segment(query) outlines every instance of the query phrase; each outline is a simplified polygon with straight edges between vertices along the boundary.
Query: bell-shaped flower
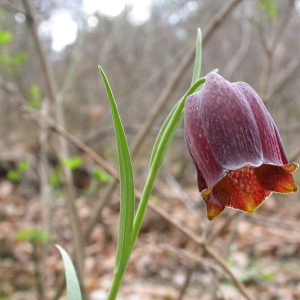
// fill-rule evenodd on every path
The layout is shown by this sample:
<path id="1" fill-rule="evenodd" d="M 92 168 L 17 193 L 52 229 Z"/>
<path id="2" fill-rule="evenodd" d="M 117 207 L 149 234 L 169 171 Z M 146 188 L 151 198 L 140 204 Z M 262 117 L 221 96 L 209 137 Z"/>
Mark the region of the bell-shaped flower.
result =
<path id="1" fill-rule="evenodd" d="M 231 83 L 216 73 L 210 73 L 201 91 L 189 96 L 185 105 L 185 138 L 192 159 L 197 171 L 198 187 L 200 192 L 206 203 L 208 219 L 212 220 L 216 217 L 228 206 L 246 212 L 253 213 L 272 192 L 289 193 L 296 192 L 298 188 L 291 175 L 299 166 L 295 163 L 289 163 L 277 128 L 271 116 L 259 96 L 247 83 L 241 82 Z"/>

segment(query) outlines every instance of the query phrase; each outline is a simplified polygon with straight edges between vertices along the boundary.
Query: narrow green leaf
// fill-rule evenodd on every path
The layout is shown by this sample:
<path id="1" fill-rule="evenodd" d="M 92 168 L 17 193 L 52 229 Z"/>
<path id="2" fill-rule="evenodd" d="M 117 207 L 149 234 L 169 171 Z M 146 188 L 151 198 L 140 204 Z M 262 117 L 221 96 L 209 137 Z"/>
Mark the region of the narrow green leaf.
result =
<path id="1" fill-rule="evenodd" d="M 153 161 L 153 160 L 155 156 L 162 137 L 172 117 L 173 116 L 176 109 L 179 104 L 182 100 L 181 98 L 175 105 L 172 109 L 171 111 L 164 122 L 159 132 L 154 145 L 153 148 L 151 155 L 150 162 L 150 168 L 151 168 Z"/>
<path id="2" fill-rule="evenodd" d="M 134 203 L 135 199 L 134 194 L 134 184 L 133 173 L 129 149 L 125 133 L 118 110 L 110 85 L 102 68 L 98 66 L 101 75 L 104 83 L 110 106 L 114 125 L 118 152 L 118 156 L 120 172 L 120 191 L 121 195 L 120 204 L 120 219 L 118 240 L 116 257 L 115 272 L 119 275 L 123 276 L 127 266 L 131 252 L 131 240 L 134 215 Z"/>
<path id="3" fill-rule="evenodd" d="M 200 77 L 202 60 L 202 37 L 201 30 L 198 29 L 196 48 L 195 62 L 191 86 L 184 96 L 183 96 L 173 108 L 163 124 L 155 142 L 151 156 L 150 163 L 150 171 L 145 185 L 140 203 L 135 217 L 133 230 L 132 249 L 137 238 L 146 209 L 146 208 L 156 177 L 161 166 L 167 150 L 179 126 L 182 123 L 185 102 L 188 96 L 199 90 L 204 83 L 206 78 L 197 79 Z"/>
<path id="4" fill-rule="evenodd" d="M 197 80 L 186 93 L 176 105 L 169 115 L 164 123 L 155 143 L 151 157 L 151 163 L 149 172 L 142 195 L 138 208 L 134 221 L 132 240 L 132 251 L 136 240 L 144 217 L 148 201 L 150 197 L 154 183 L 161 166 L 167 150 L 173 138 L 175 133 L 183 118 L 183 114 L 185 102 L 186 98 L 197 90 L 200 86 L 204 84 L 206 78 L 202 78 Z"/>
<path id="5" fill-rule="evenodd" d="M 202 62 L 202 35 L 201 30 L 202 29 L 198 28 L 197 38 L 196 45 L 196 51 L 194 67 L 193 75 L 191 85 L 193 85 L 200 77 Z"/>
<path id="6" fill-rule="evenodd" d="M 67 300 L 82 300 L 80 288 L 75 269 L 71 260 L 68 254 L 61 246 L 57 245 L 56 245 L 62 256 L 64 264 L 65 270 L 66 279 L 67 291 Z"/>

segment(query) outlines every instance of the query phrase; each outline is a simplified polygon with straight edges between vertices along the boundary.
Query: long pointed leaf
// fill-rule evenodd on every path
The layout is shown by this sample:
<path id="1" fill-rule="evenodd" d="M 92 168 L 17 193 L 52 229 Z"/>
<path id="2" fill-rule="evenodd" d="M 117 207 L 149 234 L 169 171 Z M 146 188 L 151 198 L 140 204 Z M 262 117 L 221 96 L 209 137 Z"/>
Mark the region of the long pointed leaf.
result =
<path id="1" fill-rule="evenodd" d="M 80 288 L 75 269 L 71 260 L 68 254 L 61 246 L 57 245 L 54 245 L 57 247 L 61 254 L 63 259 L 65 271 L 66 278 L 67 292 L 67 300 L 82 300 Z"/>
<path id="2" fill-rule="evenodd" d="M 202 33 L 200 28 L 198 28 L 197 38 L 196 45 L 196 51 L 194 67 L 193 75 L 191 85 L 193 85 L 200 77 L 202 62 Z"/>
<path id="3" fill-rule="evenodd" d="M 125 272 L 131 252 L 131 239 L 134 215 L 134 183 L 132 166 L 131 161 L 128 144 L 115 100 L 110 85 L 103 70 L 99 65 L 99 70 L 103 80 L 108 98 L 114 123 L 115 133 L 118 151 L 118 156 L 120 172 L 120 192 L 121 196 L 120 203 L 120 217 L 119 232 L 117 248 L 115 268 L 115 273 L 119 275 Z"/>
<path id="4" fill-rule="evenodd" d="M 153 186 L 157 175 L 159 171 L 165 155 L 168 148 L 172 140 L 175 133 L 183 118 L 183 114 L 185 101 L 188 96 L 193 93 L 205 82 L 206 78 L 201 78 L 192 85 L 192 86 L 177 104 L 174 110 L 172 110 L 162 127 L 165 128 L 160 131 L 154 146 L 153 151 L 151 158 L 151 163 L 149 172 L 144 189 L 142 195 L 134 221 L 132 241 L 132 251 L 138 235 L 145 213 L 148 201 L 150 197 Z"/>

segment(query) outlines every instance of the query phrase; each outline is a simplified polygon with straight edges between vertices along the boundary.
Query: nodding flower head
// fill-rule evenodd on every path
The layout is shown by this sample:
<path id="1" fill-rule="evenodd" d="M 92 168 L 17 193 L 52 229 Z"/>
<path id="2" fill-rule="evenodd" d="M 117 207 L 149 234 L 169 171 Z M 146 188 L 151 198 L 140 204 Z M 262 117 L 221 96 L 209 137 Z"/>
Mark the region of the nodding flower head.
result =
<path id="1" fill-rule="evenodd" d="M 190 95 L 186 101 L 185 108 L 185 135 L 186 143 L 197 172 L 199 190 L 206 203 L 208 219 L 212 220 L 220 214 L 227 206 L 252 214 L 272 192 L 289 193 L 296 192 L 298 188 L 291 175 L 299 166 L 295 163 L 289 163 L 277 128 L 271 116 L 259 96 L 247 83 L 241 82 L 231 83 L 216 73 L 210 73 L 201 91 Z"/>

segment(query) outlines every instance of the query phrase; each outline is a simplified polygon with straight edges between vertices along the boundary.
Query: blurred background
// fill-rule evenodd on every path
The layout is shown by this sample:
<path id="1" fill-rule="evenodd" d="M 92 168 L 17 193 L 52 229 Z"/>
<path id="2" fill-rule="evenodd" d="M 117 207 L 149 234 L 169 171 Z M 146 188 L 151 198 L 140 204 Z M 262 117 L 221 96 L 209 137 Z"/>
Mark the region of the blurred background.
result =
<path id="1" fill-rule="evenodd" d="M 300 0 L 250 0 L 155 0 L 139 1 L 114 0 L 108 1 L 76 0 L 70 1 L 0 0 L 0 273 L 0 299 L 65 299 L 62 261 L 53 244 L 59 243 L 73 256 L 83 287 L 84 298 L 97 300 L 104 299 L 112 278 L 119 214 L 119 189 L 113 174 L 118 168 L 116 146 L 108 101 L 97 65 L 101 65 L 107 76 L 115 96 L 131 149 L 137 189 L 142 190 L 147 174 L 151 150 L 160 126 L 174 105 L 189 88 L 193 71 L 194 49 L 198 28 L 202 28 L 203 38 L 202 76 L 215 69 L 229 81 L 246 81 L 258 92 L 278 126 L 288 157 L 296 162 L 299 154 L 300 110 Z M 299 196 L 274 194 L 252 215 L 242 214 L 228 209 L 217 219 L 211 222 L 207 221 L 205 204 L 198 193 L 195 171 L 184 142 L 183 127 L 180 127 L 169 150 L 153 192 L 152 201 L 184 228 L 190 230 L 214 249 L 237 279 L 254 299 L 300 299 L 300 221 Z M 242 292 L 226 269 L 200 245 L 151 208 L 147 214 L 118 299 L 242 299 Z M 300 176 L 296 171 L 294 177 L 299 186 Z"/>

